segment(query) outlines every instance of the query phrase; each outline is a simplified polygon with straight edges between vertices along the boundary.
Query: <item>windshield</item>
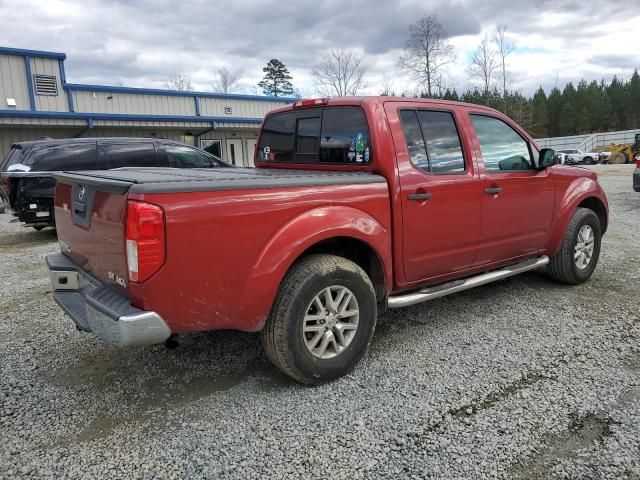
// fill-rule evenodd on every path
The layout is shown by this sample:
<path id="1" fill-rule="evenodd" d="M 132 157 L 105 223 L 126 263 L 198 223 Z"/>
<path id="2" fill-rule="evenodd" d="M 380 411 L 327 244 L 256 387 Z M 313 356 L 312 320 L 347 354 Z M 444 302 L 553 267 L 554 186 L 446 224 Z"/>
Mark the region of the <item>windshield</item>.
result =
<path id="1" fill-rule="evenodd" d="M 20 147 L 14 146 L 5 157 L 0 165 L 1 166 L 0 171 L 29 171 L 30 167 L 22 164 L 23 157 L 24 157 L 22 149 Z"/>

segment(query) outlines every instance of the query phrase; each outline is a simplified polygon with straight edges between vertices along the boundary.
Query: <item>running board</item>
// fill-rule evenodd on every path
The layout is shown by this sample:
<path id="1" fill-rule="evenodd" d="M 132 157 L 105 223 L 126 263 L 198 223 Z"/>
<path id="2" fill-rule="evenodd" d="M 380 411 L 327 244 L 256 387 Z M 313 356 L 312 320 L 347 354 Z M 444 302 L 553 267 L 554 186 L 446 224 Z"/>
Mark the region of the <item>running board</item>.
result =
<path id="1" fill-rule="evenodd" d="M 485 273 L 462 280 L 458 280 L 433 287 L 424 288 L 419 291 L 402 295 L 392 296 L 388 298 L 388 308 L 399 308 L 413 305 L 445 296 L 483 285 L 541 267 L 549 263 L 549 256 L 542 256 L 538 258 L 529 260 L 497 270 Z"/>

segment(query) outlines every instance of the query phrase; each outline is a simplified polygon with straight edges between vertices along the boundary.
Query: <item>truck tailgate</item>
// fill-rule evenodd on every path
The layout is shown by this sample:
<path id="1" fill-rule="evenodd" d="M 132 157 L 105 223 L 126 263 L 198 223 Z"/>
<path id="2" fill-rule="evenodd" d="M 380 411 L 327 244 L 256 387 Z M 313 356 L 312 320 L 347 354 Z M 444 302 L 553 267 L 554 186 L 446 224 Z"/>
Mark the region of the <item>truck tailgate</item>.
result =
<path id="1" fill-rule="evenodd" d="M 127 192 L 132 182 L 118 182 L 77 174 L 56 175 L 57 182 L 55 198 L 55 211 L 56 225 L 61 251 L 72 258 L 75 263 L 101 281 L 123 290 L 127 273 L 125 245 L 125 219 L 127 200 Z"/>

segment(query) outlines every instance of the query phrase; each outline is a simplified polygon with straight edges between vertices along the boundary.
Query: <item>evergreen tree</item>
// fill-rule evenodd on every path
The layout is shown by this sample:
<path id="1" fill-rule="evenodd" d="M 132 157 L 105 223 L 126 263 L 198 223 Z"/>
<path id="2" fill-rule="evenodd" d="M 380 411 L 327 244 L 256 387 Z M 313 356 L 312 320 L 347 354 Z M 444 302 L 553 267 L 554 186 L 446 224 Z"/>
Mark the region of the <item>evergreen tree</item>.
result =
<path id="1" fill-rule="evenodd" d="M 631 129 L 639 127 L 640 121 L 640 76 L 636 68 L 627 86 L 629 103 L 628 104 L 628 112 L 627 117 L 628 123 L 625 128 Z"/>
<path id="2" fill-rule="evenodd" d="M 628 105 L 627 92 L 623 84 L 615 75 L 606 90 L 611 109 L 609 117 L 609 127 L 613 130 L 621 130 L 629 125 L 626 121 L 627 105 Z"/>
<path id="3" fill-rule="evenodd" d="M 562 94 L 562 105 L 560 111 L 560 123 L 559 127 L 560 135 L 565 136 L 576 134 L 576 122 L 578 113 L 577 102 L 577 94 L 572 82 L 566 84 Z"/>
<path id="4" fill-rule="evenodd" d="M 258 83 L 258 87 L 262 88 L 265 95 L 277 97 L 284 96 L 291 96 L 295 93 L 293 87 L 290 81 L 292 78 L 289 71 L 283 63 L 277 59 L 271 59 L 263 69 L 265 74 L 263 79 Z"/>
<path id="5" fill-rule="evenodd" d="M 558 88 L 554 87 L 551 91 L 548 97 L 547 106 L 549 122 L 549 136 L 553 137 L 561 135 L 561 116 L 563 104 L 562 94 Z"/>
<path id="6" fill-rule="evenodd" d="M 549 136 L 549 116 L 547 108 L 547 97 L 542 87 L 539 88 L 534 95 L 531 101 L 532 105 L 532 123 L 533 123 L 531 132 L 535 137 L 542 138 Z"/>

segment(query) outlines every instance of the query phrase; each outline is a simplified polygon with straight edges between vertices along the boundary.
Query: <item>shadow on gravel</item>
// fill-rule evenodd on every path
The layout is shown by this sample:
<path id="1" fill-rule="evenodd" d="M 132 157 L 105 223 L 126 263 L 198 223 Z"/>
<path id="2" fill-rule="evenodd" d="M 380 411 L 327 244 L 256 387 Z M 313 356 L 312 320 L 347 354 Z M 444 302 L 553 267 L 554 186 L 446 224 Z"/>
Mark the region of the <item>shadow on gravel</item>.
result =
<path id="1" fill-rule="evenodd" d="M 57 241 L 57 231 L 53 228 L 46 228 L 40 231 L 37 231 L 30 227 L 21 227 L 20 229 L 13 233 L 0 236 L 0 250 L 23 251 L 25 247 L 32 246 L 36 246 L 40 244 L 45 244 Z"/>
<path id="2" fill-rule="evenodd" d="M 542 445 L 534 455 L 524 463 L 511 467 L 508 476 L 515 479 L 522 479 L 541 480 L 556 477 L 564 473 L 555 467 L 559 460 L 568 460 L 576 458 L 580 450 L 593 447 L 594 443 L 601 442 L 607 437 L 611 435 L 611 425 L 615 423 L 603 413 L 589 413 L 581 417 L 573 415 L 567 431 L 554 435 L 547 435 L 542 440 Z"/>
<path id="3" fill-rule="evenodd" d="M 256 335 L 230 331 L 204 333 L 179 337 L 179 346 L 171 351 L 162 346 L 141 349 L 119 349 L 102 345 L 86 350 L 77 363 L 49 373 L 48 382 L 71 392 L 92 391 L 92 408 L 97 414 L 70 442 L 85 442 L 107 437 L 121 424 L 142 421 L 156 414 L 165 415 L 167 411 L 224 392 L 242 384 L 252 382 L 252 390 L 262 393 L 297 387 L 295 383 L 277 371 L 263 354 Z M 78 357 L 77 350 L 70 346 L 68 358 Z M 83 404 L 72 408 L 86 408 Z M 81 398 L 86 395 L 76 395 Z"/>

